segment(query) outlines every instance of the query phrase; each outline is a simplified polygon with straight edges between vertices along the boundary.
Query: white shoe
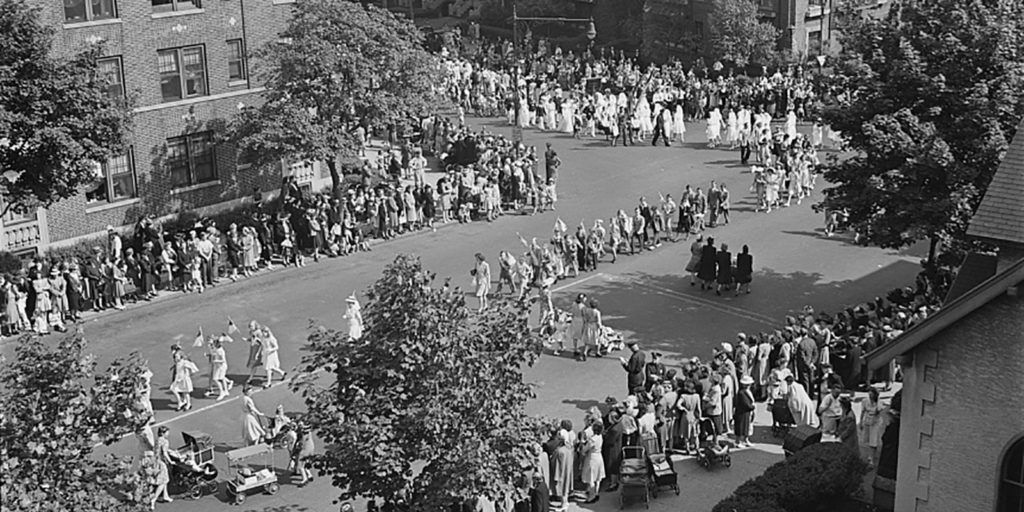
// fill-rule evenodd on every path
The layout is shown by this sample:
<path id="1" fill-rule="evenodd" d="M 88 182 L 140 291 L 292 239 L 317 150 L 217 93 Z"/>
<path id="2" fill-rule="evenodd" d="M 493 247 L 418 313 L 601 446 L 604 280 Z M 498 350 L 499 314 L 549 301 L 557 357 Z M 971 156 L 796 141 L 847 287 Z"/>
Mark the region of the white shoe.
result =
<path id="1" fill-rule="evenodd" d="M 229 396 L 229 394 L 227 393 L 220 393 L 216 399 L 218 402 Z"/>

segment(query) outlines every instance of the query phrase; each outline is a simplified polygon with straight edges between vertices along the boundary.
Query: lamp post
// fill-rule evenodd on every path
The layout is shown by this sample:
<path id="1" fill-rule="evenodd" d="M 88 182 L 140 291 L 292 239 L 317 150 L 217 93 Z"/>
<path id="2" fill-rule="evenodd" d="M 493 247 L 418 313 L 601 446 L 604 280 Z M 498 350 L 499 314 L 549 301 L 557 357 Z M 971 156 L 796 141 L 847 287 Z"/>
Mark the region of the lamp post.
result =
<path id="1" fill-rule="evenodd" d="M 522 140 L 522 132 L 520 124 L 521 99 L 519 88 L 520 72 L 519 68 L 521 59 L 520 50 L 521 44 L 518 27 L 520 21 L 528 22 L 532 21 L 570 23 L 588 23 L 588 28 L 586 35 L 591 47 L 597 35 L 595 26 L 592 18 L 541 17 L 519 17 L 517 13 L 517 2 L 513 0 L 512 8 L 513 56 L 514 63 L 513 67 L 514 113 L 513 141 L 517 146 Z"/>

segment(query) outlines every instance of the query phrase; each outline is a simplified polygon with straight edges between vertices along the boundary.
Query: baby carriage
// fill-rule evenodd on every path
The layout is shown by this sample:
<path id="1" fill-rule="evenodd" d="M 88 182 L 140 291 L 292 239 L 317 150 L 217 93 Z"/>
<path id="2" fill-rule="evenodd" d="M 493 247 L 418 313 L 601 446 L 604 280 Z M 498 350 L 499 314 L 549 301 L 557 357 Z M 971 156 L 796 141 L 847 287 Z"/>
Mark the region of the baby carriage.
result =
<path id="1" fill-rule="evenodd" d="M 206 494 L 213 494 L 217 492 L 219 485 L 217 481 L 218 472 L 213 462 L 213 457 L 212 435 L 197 431 L 182 432 L 185 445 L 176 451 L 171 451 L 169 455 L 173 463 L 169 469 L 170 480 L 178 488 L 183 490 L 183 494 L 193 499 L 197 499 Z"/>
<path id="2" fill-rule="evenodd" d="M 626 500 L 636 498 L 643 500 L 645 508 L 649 508 L 649 492 L 651 485 L 647 465 L 645 448 L 636 446 L 627 446 L 622 448 L 622 460 L 620 470 L 620 509 L 624 507 Z"/>
<path id="3" fill-rule="evenodd" d="M 788 432 L 789 428 L 795 425 L 795 420 L 786 400 L 782 399 L 775 399 L 771 405 L 772 419 L 773 417 L 772 434 L 776 437 L 782 437 Z"/>
<path id="4" fill-rule="evenodd" d="M 722 463 L 725 467 L 731 467 L 731 450 L 730 445 L 718 441 L 717 430 L 712 420 L 708 418 L 704 418 L 699 422 L 700 434 L 700 441 L 697 448 L 696 455 L 696 461 L 710 471 L 714 463 L 718 462 Z"/>
<path id="5" fill-rule="evenodd" d="M 680 495 L 680 489 L 678 485 L 678 477 L 671 459 L 664 450 L 659 436 L 654 434 L 648 434 L 643 436 L 641 442 L 645 448 L 647 455 L 647 459 L 648 471 L 652 479 L 651 486 L 652 495 L 656 498 L 659 488 L 668 488 L 675 491 L 676 495 Z"/>

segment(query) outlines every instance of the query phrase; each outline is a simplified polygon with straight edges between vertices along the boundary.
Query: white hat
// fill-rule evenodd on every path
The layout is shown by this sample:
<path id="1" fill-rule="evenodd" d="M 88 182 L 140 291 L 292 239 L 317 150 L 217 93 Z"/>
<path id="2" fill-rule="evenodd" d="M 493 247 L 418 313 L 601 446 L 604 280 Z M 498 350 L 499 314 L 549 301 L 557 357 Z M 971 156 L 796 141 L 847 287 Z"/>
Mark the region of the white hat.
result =
<path id="1" fill-rule="evenodd" d="M 354 293 L 352 294 L 346 298 L 346 302 L 351 303 L 357 303 L 358 301 Z"/>
<path id="2" fill-rule="evenodd" d="M 739 381 L 740 386 L 741 385 L 750 385 L 754 384 L 754 381 L 752 377 L 748 375 L 744 375 Z"/>
<path id="3" fill-rule="evenodd" d="M 733 347 L 731 343 L 727 342 L 723 342 L 721 345 L 722 351 L 726 353 L 732 353 L 733 351 Z"/>

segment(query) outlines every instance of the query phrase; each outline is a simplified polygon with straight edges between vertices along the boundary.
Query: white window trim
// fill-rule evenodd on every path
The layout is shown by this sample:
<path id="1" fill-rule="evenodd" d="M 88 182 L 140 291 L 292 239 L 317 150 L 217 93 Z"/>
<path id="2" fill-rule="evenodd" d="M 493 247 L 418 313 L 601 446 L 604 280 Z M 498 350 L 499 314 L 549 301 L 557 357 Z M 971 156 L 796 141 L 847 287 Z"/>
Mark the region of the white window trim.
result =
<path id="1" fill-rule="evenodd" d="M 180 194 L 221 185 L 221 180 L 219 179 L 210 181 L 171 189 L 169 193 L 172 195 Z"/>
<path id="2" fill-rule="evenodd" d="M 112 203 L 106 203 L 87 206 L 84 213 L 90 214 L 128 206 L 139 203 L 143 200 L 138 197 L 137 197 L 123 199 Z"/>
<path id="3" fill-rule="evenodd" d="M 112 18 L 110 19 L 97 20 L 91 21 L 87 21 L 67 23 L 68 22 L 63 23 L 63 29 L 73 29 L 94 27 L 115 24 L 121 24 L 122 22 L 121 18 Z"/>
<path id="4" fill-rule="evenodd" d="M 190 8 L 192 9 L 187 9 L 175 11 L 170 11 L 155 13 L 150 14 L 151 18 L 156 19 L 190 15 L 201 14 L 205 13 L 205 9 L 201 8 Z"/>
<path id="5" fill-rule="evenodd" d="M 133 109 L 133 113 L 141 113 L 160 110 L 170 108 L 190 105 L 204 102 L 217 100 L 246 94 L 264 92 L 264 87 L 257 88 L 231 91 L 214 95 L 203 96 L 176 101 L 156 104 Z"/>

